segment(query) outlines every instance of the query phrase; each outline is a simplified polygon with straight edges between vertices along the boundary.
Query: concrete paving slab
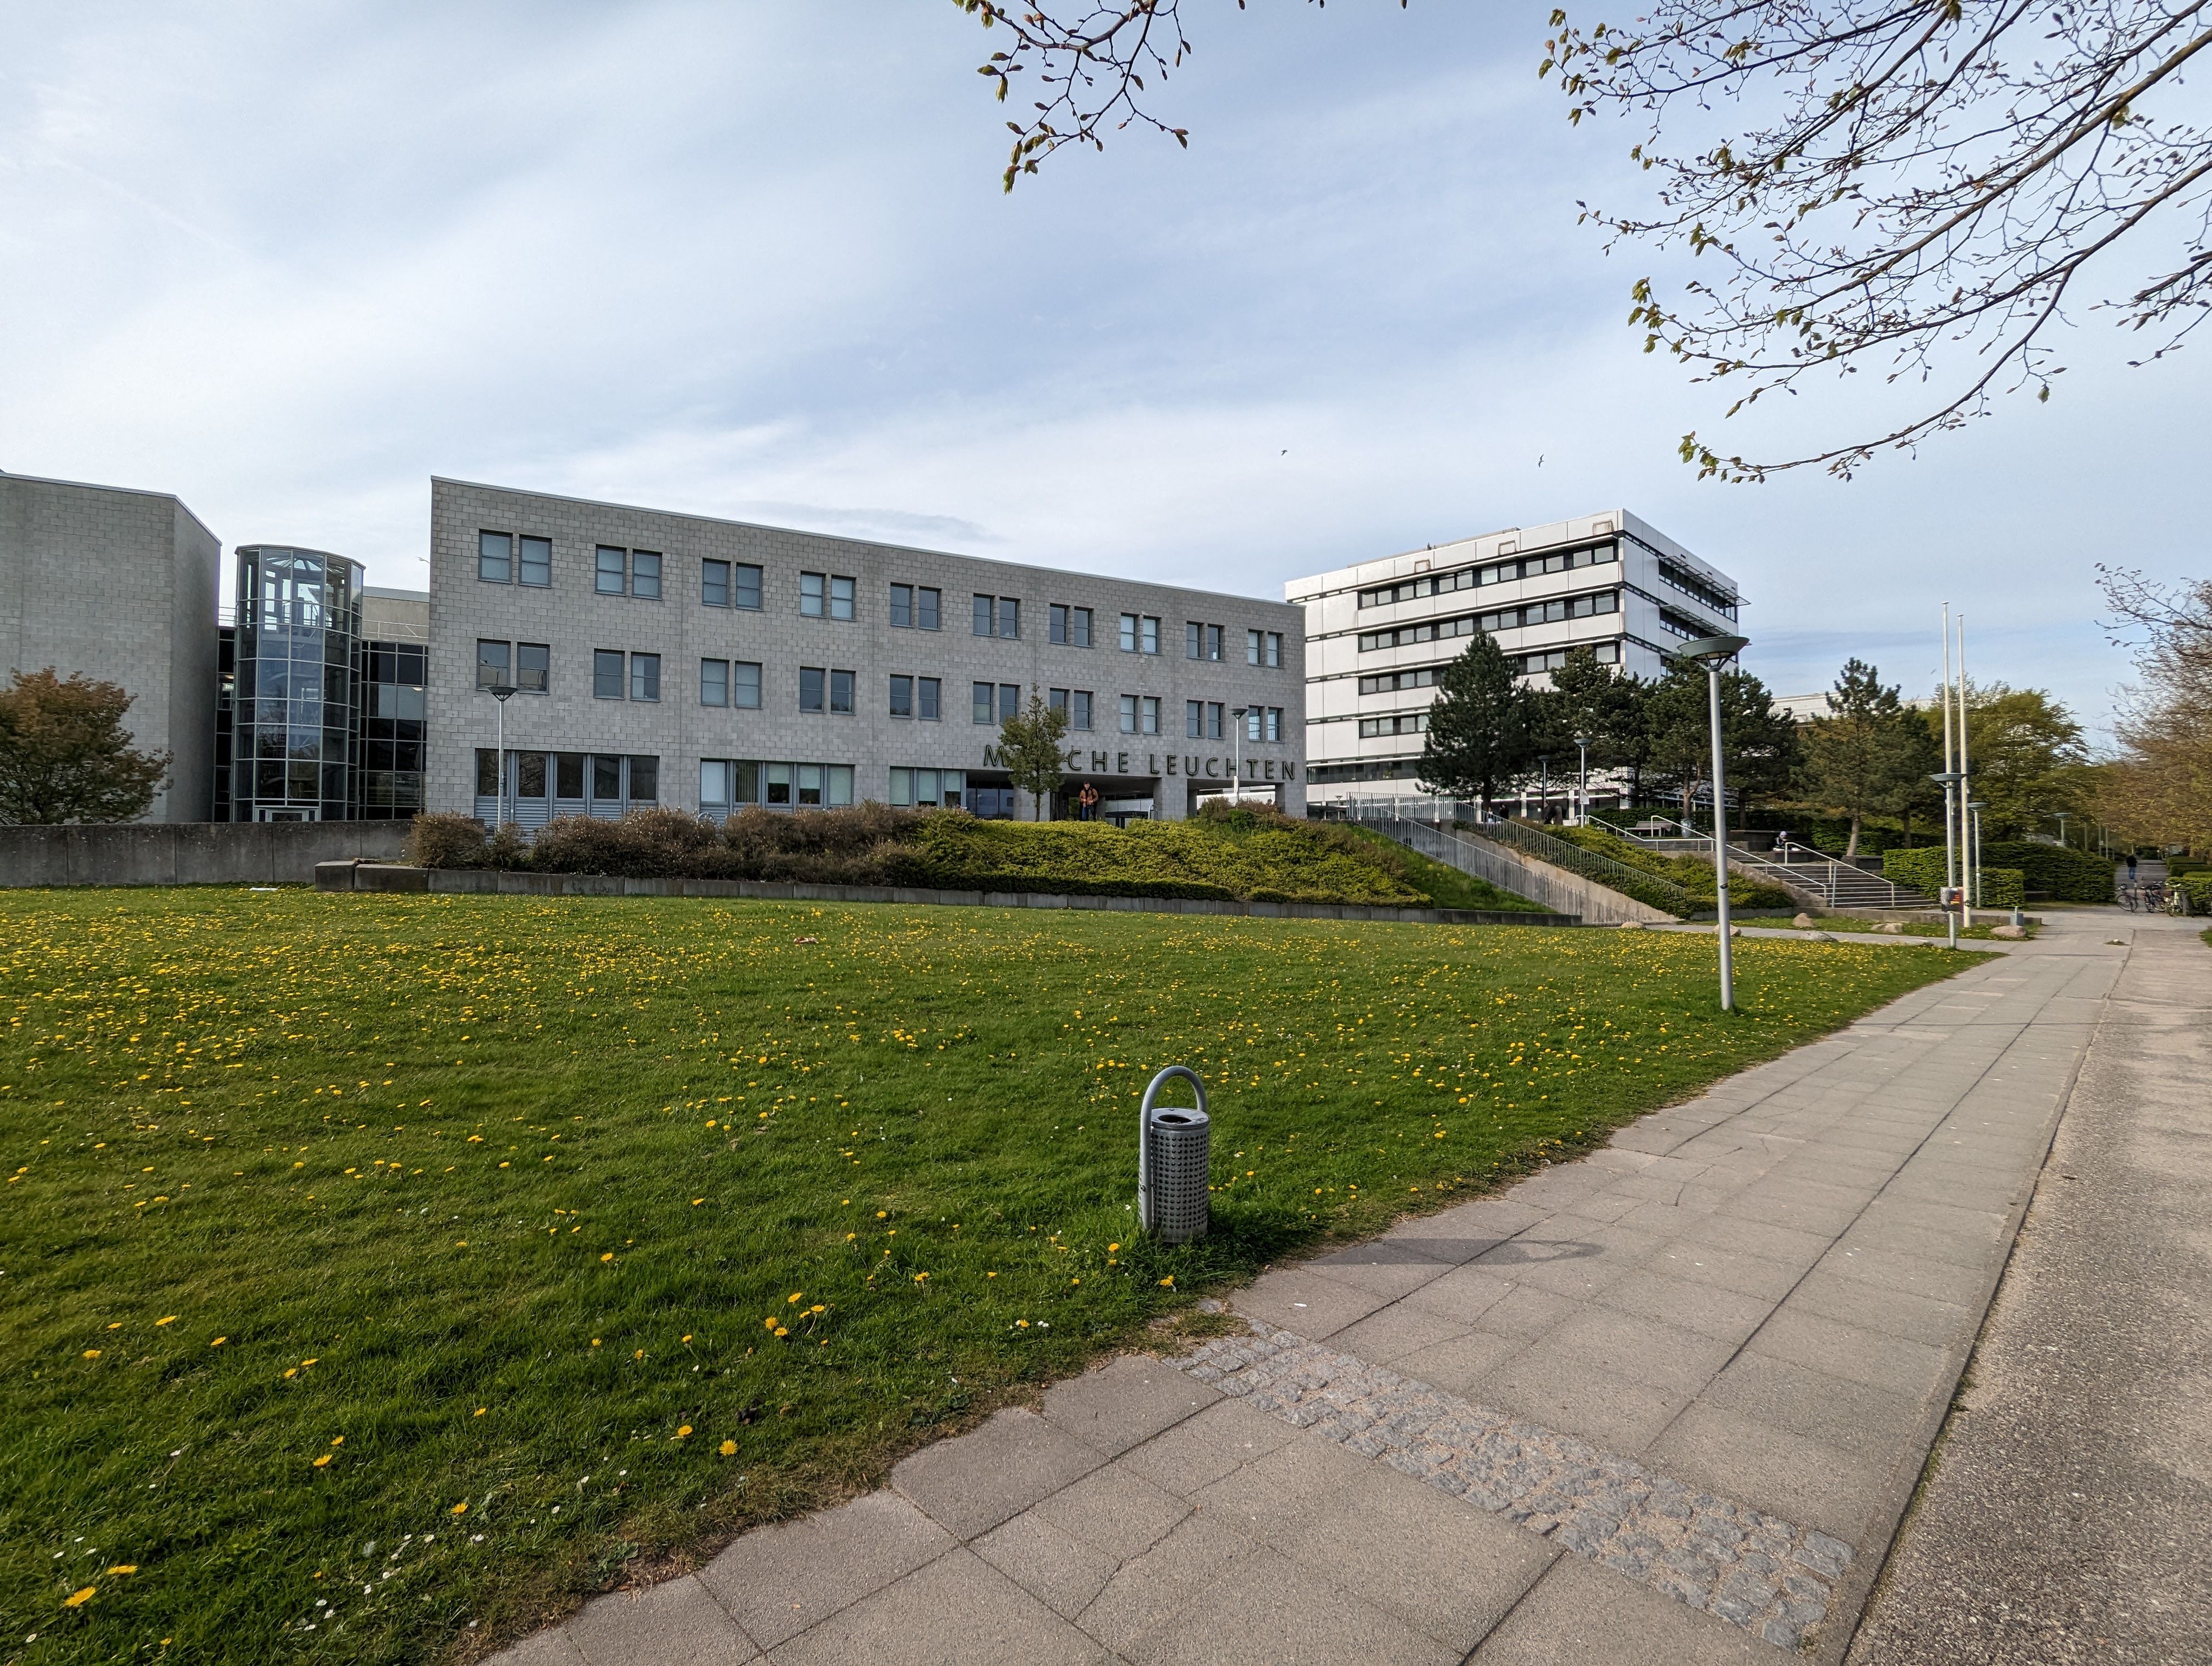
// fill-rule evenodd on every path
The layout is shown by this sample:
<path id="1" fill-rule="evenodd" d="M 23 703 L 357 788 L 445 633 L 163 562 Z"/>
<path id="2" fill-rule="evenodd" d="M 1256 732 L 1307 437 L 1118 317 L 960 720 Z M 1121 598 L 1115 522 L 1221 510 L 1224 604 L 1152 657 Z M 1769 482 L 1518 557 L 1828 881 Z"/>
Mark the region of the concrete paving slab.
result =
<path id="1" fill-rule="evenodd" d="M 1548 1337 L 1534 1343 L 1485 1374 L 1468 1389 L 1467 1397 L 1512 1412 L 1624 1455 L 1638 1455 L 1690 1402 L 1688 1394 L 1671 1393 L 1598 1366 L 1580 1352 L 1558 1350 Z"/>
<path id="2" fill-rule="evenodd" d="M 1468 1395 L 1491 1371 L 1530 1344 L 1519 1340 L 1481 1330 L 1470 1330 L 1451 1340 L 1391 1361 L 1394 1368 L 1415 1379 L 1462 1395 Z"/>
<path id="3" fill-rule="evenodd" d="M 1772 1303 L 1764 1298 L 1646 1269 L 1628 1274 L 1608 1287 L 1592 1305 L 1599 1310 L 1620 1312 L 1657 1321 L 1733 1345 L 1748 1338 L 1772 1310 Z"/>
<path id="4" fill-rule="evenodd" d="M 886 1490 L 871 1493 L 811 1517 L 756 1530 L 739 1538 L 697 1574 L 700 1581 L 761 1648 L 769 1648 L 946 1553 L 956 1543 L 951 1535 L 899 1494 Z"/>
<path id="5" fill-rule="evenodd" d="M 1448 1318 L 1429 1310 L 1401 1302 L 1335 1334 L 1335 1344 L 1369 1359 L 1385 1363 L 1467 1334 L 1472 1324 Z"/>
<path id="6" fill-rule="evenodd" d="M 1808 1269 L 1794 1263 L 1681 1240 L 1662 1248 L 1650 1265 L 1650 1269 L 1686 1282 L 1708 1285 L 1770 1301 L 1779 1300 Z"/>
<path id="7" fill-rule="evenodd" d="M 1918 1400 L 1942 1390 L 1957 1372 L 1956 1352 L 1844 1323 L 1789 1303 L 1775 1312 L 1746 1346 L 1746 1352 L 1770 1356 L 1842 1378 Z"/>
<path id="8" fill-rule="evenodd" d="M 1856 1248 L 1848 1238 L 1820 1262 L 1820 1270 L 1873 1285 L 1882 1289 L 1979 1310 L 1984 1307 L 1998 1269 L 1993 1263 L 1974 1268 L 1875 1248 Z"/>
<path id="9" fill-rule="evenodd" d="M 1778 1666 L 1789 1657 L 1783 1651 L 1595 1563 L 1570 1556 L 1557 1562 L 1470 1657 L 1473 1666 Z"/>
<path id="10" fill-rule="evenodd" d="M 977 1536 L 1105 1462 L 1105 1455 L 1069 1436 L 1028 1410 L 1012 1408 L 999 1412 L 973 1432 L 925 1448 L 902 1462 L 892 1472 L 892 1486 L 958 1539 Z"/>
<path id="11" fill-rule="evenodd" d="M 1116 1566 L 1151 1549 L 1190 1513 L 1191 1505 L 1177 1494 L 1154 1483 L 1133 1468 L 1118 1462 L 1097 1470 L 1042 1501 L 1027 1513 L 1111 1556 Z"/>
<path id="12" fill-rule="evenodd" d="M 1095 1600 L 1120 1568 L 1121 1560 L 1046 1522 L 1033 1510 L 1021 1513 L 973 1542 L 973 1551 L 1064 1619 L 1073 1620 Z"/>
<path id="13" fill-rule="evenodd" d="M 1471 1324 L 1518 1287 L 1504 1277 L 1474 1268 L 1454 1269 L 1405 1297 L 1403 1305 L 1451 1321 Z"/>
<path id="14" fill-rule="evenodd" d="M 1838 1449 L 1739 1412 L 1701 1402 L 1686 1408 L 1663 1433 L 1639 1455 L 1639 1462 L 1668 1474 L 1857 1545 L 1881 1507 L 1893 1463 L 1881 1456 Z"/>
<path id="15" fill-rule="evenodd" d="M 1125 1565 L 1079 1619 L 1082 1630 L 1121 1657 L 1128 1659 L 1146 1639 L 1233 1567 L 1259 1554 L 1263 1547 L 1257 1541 L 1203 1514 L 1194 1514 L 1180 1523 L 1158 1547 Z"/>
<path id="16" fill-rule="evenodd" d="M 1378 1467 L 1356 1483 L 1340 1509 L 1325 1519 L 1293 1518 L 1287 1530 L 1270 1541 L 1278 1551 L 1400 1618 L 1464 1657 L 1492 1628 L 1561 1554 L 1539 1537 L 1407 1476 Z"/>
<path id="17" fill-rule="evenodd" d="M 488 1658 L 483 1666 L 588 1666 L 564 1627 L 540 1632 Z"/>
<path id="18" fill-rule="evenodd" d="M 1317 1339 L 1326 1337 L 1389 1304 L 1391 1296 L 1360 1289 L 1316 1271 L 1300 1268 L 1268 1272 L 1237 1296 L 1238 1311 Z"/>
<path id="19" fill-rule="evenodd" d="M 1355 1290 L 1392 1302 L 1438 1277 L 1456 1262 L 1428 1251 L 1425 1243 L 1419 1247 L 1402 1240 L 1376 1250 L 1339 1256 L 1311 1263 L 1315 1269 Z M 1482 1252 L 1474 1250 L 1468 1258 Z"/>
<path id="20" fill-rule="evenodd" d="M 1238 1402 L 1226 1400 L 1124 1455 L 1117 1462 L 1122 1468 L 1176 1495 L 1186 1498 L 1286 1444 L 1294 1432 L 1281 1422 Z"/>
<path id="21" fill-rule="evenodd" d="M 1104 1650 L 969 1549 L 960 1547 L 769 1651 L 769 1666 L 1102 1666 L 1108 1657 Z"/>
<path id="22" fill-rule="evenodd" d="M 1682 1245 L 1701 1245 L 1732 1251 L 1796 1268 L 1808 1268 L 1820 1258 L 1835 1241 L 1835 1234 L 1816 1234 L 1793 1228 L 1753 1220 L 1723 1212 L 1717 1212 L 1686 1226 L 1680 1241 Z"/>
<path id="23" fill-rule="evenodd" d="M 1483 1310 L 1474 1322 L 1476 1329 L 1520 1340 L 1534 1340 L 1583 1310 L 1585 1304 L 1571 1297 L 1531 1286 L 1517 1286 L 1504 1297 Z"/>
<path id="24" fill-rule="evenodd" d="M 757 1648 L 697 1578 L 686 1576 L 633 1591 L 620 1592 L 592 1600 L 567 1626 L 568 1635 L 589 1666 L 748 1666 L 760 1657 Z"/>
<path id="25" fill-rule="evenodd" d="M 1938 1347 L 1970 1342 L 1980 1316 L 1978 1309 L 1894 1291 L 1855 1278 L 1844 1277 L 1816 1267 L 1790 1293 L 1792 1307 L 1834 1319 L 1875 1333 L 1892 1335 Z"/>
<path id="26" fill-rule="evenodd" d="M 1158 1359 L 1145 1356 L 1121 1356 L 1082 1376 L 1054 1385 L 1046 1391 L 1041 1413 L 1048 1423 L 1108 1456 L 1118 1455 L 1219 1401 L 1219 1394 Z"/>
<path id="27" fill-rule="evenodd" d="M 1261 1548 L 1227 1570 L 1127 1652 L 1134 1666 L 1457 1666 L 1463 1654 L 1275 1551 Z"/>
<path id="28" fill-rule="evenodd" d="M 1570 1363 L 1577 1361 L 1671 1394 L 1696 1395 L 1729 1360 L 1735 1350 L 1733 1343 L 1662 1321 L 1595 1305 L 1569 1320 L 1529 1347 L 1528 1359 L 1552 1353 Z"/>
<path id="29" fill-rule="evenodd" d="M 1700 1397 L 1703 1404 L 1735 1412 L 1843 1450 L 1877 1456 L 1897 1454 L 1921 1422 L 1924 1396 L 1910 1395 L 1846 1379 L 1747 1348 L 1720 1372 Z"/>

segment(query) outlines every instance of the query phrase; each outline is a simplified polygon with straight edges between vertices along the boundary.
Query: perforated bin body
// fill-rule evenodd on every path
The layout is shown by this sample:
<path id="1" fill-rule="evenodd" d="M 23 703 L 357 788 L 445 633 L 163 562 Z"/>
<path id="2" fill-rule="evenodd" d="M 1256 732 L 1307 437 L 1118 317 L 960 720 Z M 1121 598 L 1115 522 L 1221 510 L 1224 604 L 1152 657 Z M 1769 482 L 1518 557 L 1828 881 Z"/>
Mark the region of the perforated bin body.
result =
<path id="1" fill-rule="evenodd" d="M 1152 1110 L 1147 1124 L 1149 1187 L 1146 1227 L 1164 1243 L 1182 1243 L 1204 1235 L 1209 1225 L 1210 1118 L 1203 1110 L 1163 1107 Z"/>

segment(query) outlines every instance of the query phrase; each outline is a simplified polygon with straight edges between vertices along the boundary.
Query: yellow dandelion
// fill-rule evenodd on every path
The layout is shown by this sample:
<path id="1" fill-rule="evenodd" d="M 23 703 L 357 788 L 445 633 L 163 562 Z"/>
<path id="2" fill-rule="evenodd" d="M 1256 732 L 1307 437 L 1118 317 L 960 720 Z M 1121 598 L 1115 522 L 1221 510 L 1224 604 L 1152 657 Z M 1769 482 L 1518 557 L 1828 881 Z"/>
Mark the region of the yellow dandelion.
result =
<path id="1" fill-rule="evenodd" d="M 332 1454 L 325 1453 L 317 1456 L 313 1461 L 313 1466 L 319 1468 L 328 1466 L 332 1460 Z"/>
<path id="2" fill-rule="evenodd" d="M 788 1304 L 796 1304 L 802 1300 L 805 1293 L 803 1291 L 795 1291 L 787 1298 Z"/>
<path id="3" fill-rule="evenodd" d="M 676 1435 L 677 1438 L 686 1438 L 693 1432 L 693 1426 L 686 1424 L 679 1426 Z"/>
<path id="4" fill-rule="evenodd" d="M 112 1576 L 125 1576 L 134 1574 L 138 1570 L 136 1564 L 114 1565 L 106 1571 Z"/>
<path id="5" fill-rule="evenodd" d="M 1121 1246 L 1117 1243 L 1109 1243 L 1108 1249 L 1109 1252 L 1117 1251 Z"/>
<path id="6" fill-rule="evenodd" d="M 605 1252 L 600 1257 L 600 1261 L 604 1263 L 611 1262 L 614 1258 L 613 1252 Z"/>
<path id="7" fill-rule="evenodd" d="M 725 1439 L 719 1446 L 718 1450 L 720 1455 L 726 1456 L 733 1456 L 738 1450 L 737 1444 L 732 1439 Z"/>
<path id="8" fill-rule="evenodd" d="M 593 1347 L 597 1347 L 602 1345 L 600 1338 L 594 1338 L 591 1339 L 590 1346 Z"/>
<path id="9" fill-rule="evenodd" d="M 471 1415 L 477 1417 L 485 1416 L 488 1408 L 484 1407 L 478 1407 Z"/>
<path id="10" fill-rule="evenodd" d="M 1160 1280 L 1159 1283 L 1162 1287 L 1172 1287 L 1174 1284 L 1174 1279 L 1173 1274 Z"/>
<path id="11" fill-rule="evenodd" d="M 224 1345 L 228 1340 L 227 1336 L 218 1336 L 210 1342 L 210 1347 L 219 1347 Z"/>
<path id="12" fill-rule="evenodd" d="M 787 1328 L 779 1325 L 775 1329 L 774 1335 L 779 1338 L 783 1338 L 788 1335 Z"/>
<path id="13" fill-rule="evenodd" d="M 82 1356 L 86 1360 L 94 1359 L 101 1356 L 102 1350 L 95 1348 L 85 1350 Z"/>
<path id="14" fill-rule="evenodd" d="M 297 1367 L 287 1369 L 283 1374 L 283 1377 L 288 1379 L 295 1377 L 297 1374 Z"/>
<path id="15" fill-rule="evenodd" d="M 692 1339 L 691 1335 L 686 1334 L 680 1338 L 680 1343 L 684 1344 L 688 1344 Z"/>
<path id="16" fill-rule="evenodd" d="M 95 1595 L 97 1587 L 88 1586 L 79 1590 L 63 1600 L 63 1606 L 70 1609 L 82 1606 Z"/>
<path id="17" fill-rule="evenodd" d="M 162 1317 L 155 1322 L 156 1327 L 166 1326 L 174 1322 L 178 1316 L 173 1315 Z"/>
<path id="18" fill-rule="evenodd" d="M 468 1510 L 468 1505 L 465 1500 L 453 1506 L 450 1513 L 457 1517 L 465 1514 Z"/>

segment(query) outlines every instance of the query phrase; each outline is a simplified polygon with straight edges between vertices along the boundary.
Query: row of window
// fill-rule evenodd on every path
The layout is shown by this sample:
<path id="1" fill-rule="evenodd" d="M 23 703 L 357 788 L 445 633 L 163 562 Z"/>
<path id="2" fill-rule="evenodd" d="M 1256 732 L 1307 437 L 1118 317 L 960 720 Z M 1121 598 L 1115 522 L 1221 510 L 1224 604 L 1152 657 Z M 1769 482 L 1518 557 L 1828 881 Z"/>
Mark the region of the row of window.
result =
<path id="1" fill-rule="evenodd" d="M 647 755 L 600 755 L 510 751 L 509 797 L 542 800 L 548 796 L 576 803 L 651 803 L 658 801 L 658 757 Z M 499 754 L 490 747 L 476 749 L 476 793 L 480 799 L 500 796 Z"/>
<path id="2" fill-rule="evenodd" d="M 1429 726 L 1429 713 L 1425 711 L 1359 720 L 1358 732 L 1361 739 L 1403 734 L 1415 734 L 1425 733 Z"/>
<path id="3" fill-rule="evenodd" d="M 1620 609 L 1620 592 L 1609 590 L 1538 602 L 1492 612 L 1413 623 L 1359 635 L 1358 646 L 1361 653 L 1501 630 L 1615 612 Z"/>
<path id="4" fill-rule="evenodd" d="M 481 581 L 544 587 L 551 584 L 551 540 L 486 530 L 479 534 L 478 575 Z M 665 556 L 659 551 L 602 544 L 595 546 L 594 588 L 600 594 L 660 600 Z M 704 606 L 755 611 L 763 608 L 763 569 L 760 565 L 708 558 L 701 562 L 701 600 Z M 802 570 L 799 578 L 800 616 L 847 622 L 857 617 L 857 581 L 852 575 Z M 942 623 L 942 593 L 939 588 L 896 582 L 889 587 L 888 621 L 893 628 L 939 631 Z M 1022 604 L 1018 598 L 976 593 L 972 596 L 972 632 L 974 635 L 1017 641 L 1022 635 Z M 1048 639 L 1053 644 L 1090 648 L 1093 641 L 1093 610 L 1054 602 L 1048 605 Z M 1123 614 L 1119 637 L 1124 652 L 1160 654 L 1162 621 L 1158 617 Z M 1186 626 L 1187 659 L 1224 661 L 1228 627 L 1193 622 Z M 1246 630 L 1246 664 L 1279 669 L 1282 663 L 1282 633 Z"/>
<path id="5" fill-rule="evenodd" d="M 1439 685 L 1447 666 L 1434 665 L 1360 677 L 1358 690 L 1362 696 L 1391 693 Z M 1564 648 L 1508 657 L 1508 662 L 1521 676 L 1557 670 L 1574 648 Z M 1616 639 L 1589 645 L 1599 664 L 1618 664 L 1620 659 L 1620 643 Z M 1398 731 L 1382 730 L 1376 733 L 1395 733 Z"/>
<path id="6" fill-rule="evenodd" d="M 702 759 L 700 795 L 702 812 L 713 813 L 746 805 L 802 807 L 842 807 L 854 803 L 854 769 L 853 765 L 722 759 Z"/>
<path id="7" fill-rule="evenodd" d="M 1711 624 L 1663 605 L 1658 611 L 1659 623 L 1663 629 L 1686 639 L 1702 638 L 1712 633 Z"/>
<path id="8" fill-rule="evenodd" d="M 1612 562 L 1619 557 L 1616 544 L 1607 543 L 1587 548 L 1521 556 L 1447 572 L 1427 575 L 1358 592 L 1357 605 L 1360 610 L 1493 584 Z"/>
<path id="9" fill-rule="evenodd" d="M 1690 569 L 1662 556 L 1657 562 L 1657 569 L 1662 581 L 1733 621 L 1737 617 L 1738 599 L 1733 594 L 1711 583 Z"/>

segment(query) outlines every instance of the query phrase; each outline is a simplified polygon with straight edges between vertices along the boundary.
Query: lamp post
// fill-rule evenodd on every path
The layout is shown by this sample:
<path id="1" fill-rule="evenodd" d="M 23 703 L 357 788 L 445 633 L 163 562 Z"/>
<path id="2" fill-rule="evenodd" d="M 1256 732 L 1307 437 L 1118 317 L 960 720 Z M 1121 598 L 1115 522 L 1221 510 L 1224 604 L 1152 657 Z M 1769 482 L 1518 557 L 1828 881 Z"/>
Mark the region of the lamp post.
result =
<path id="1" fill-rule="evenodd" d="M 1710 724 L 1711 735 L 1714 839 L 1721 1010 L 1732 1012 L 1734 1006 L 1726 841 L 1724 768 L 1719 680 L 1722 665 L 1739 655 L 1749 641 L 1739 635 L 1723 635 L 1692 641 L 1677 649 L 1674 657 L 1680 660 L 1702 664 L 1708 675 Z"/>
<path id="2" fill-rule="evenodd" d="M 1962 891 L 1954 883 L 1955 855 L 1953 837 L 1959 818 L 1955 804 L 1955 795 L 1964 777 L 1959 771 L 1947 768 L 1944 771 L 1933 775 L 1929 778 L 1942 786 L 1945 798 L 1946 838 L 1946 875 L 1943 890 Z M 1956 948 L 1958 923 L 1956 912 L 1949 904 L 1957 900 L 1955 897 L 1944 901 L 1950 947 Z M 1948 712 L 1947 694 L 1947 740 Z"/>
<path id="3" fill-rule="evenodd" d="M 2059 842 L 2063 848 L 2067 846 L 2066 830 L 2066 824 L 2069 818 L 2069 812 L 2062 811 L 2056 813 L 2059 826 Z"/>
<path id="4" fill-rule="evenodd" d="M 1539 821 L 1548 824 L 1548 754 L 1540 754 L 1540 797 L 1539 814 Z"/>
<path id="5" fill-rule="evenodd" d="M 1232 804 L 1241 804 L 1242 790 L 1241 769 L 1241 741 L 1244 730 L 1249 708 L 1238 707 L 1232 709 L 1234 726 L 1232 732 Z"/>
<path id="6" fill-rule="evenodd" d="M 1587 787 L 1587 752 L 1590 739 L 1587 734 L 1578 733 L 1572 738 L 1580 755 L 1577 795 L 1577 824 L 1588 826 Z"/>
<path id="7" fill-rule="evenodd" d="M 497 790 L 495 832 L 508 821 L 507 805 L 508 768 L 504 744 L 504 709 L 506 702 L 516 690 L 514 686 L 502 682 L 495 682 L 489 690 L 496 702 L 497 718 L 495 747 Z"/>

